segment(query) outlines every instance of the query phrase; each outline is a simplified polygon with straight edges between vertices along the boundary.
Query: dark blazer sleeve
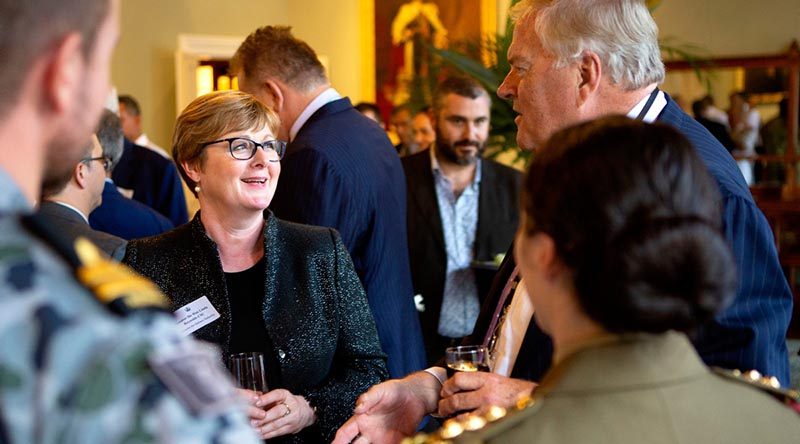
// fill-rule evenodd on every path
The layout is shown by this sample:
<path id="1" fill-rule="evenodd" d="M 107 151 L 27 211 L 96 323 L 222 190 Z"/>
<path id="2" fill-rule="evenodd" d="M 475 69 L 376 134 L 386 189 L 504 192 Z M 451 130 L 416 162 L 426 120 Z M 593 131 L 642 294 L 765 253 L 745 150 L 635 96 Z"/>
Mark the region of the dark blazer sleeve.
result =
<path id="1" fill-rule="evenodd" d="M 701 326 L 692 341 L 706 365 L 726 368 L 753 369 L 778 378 L 783 385 L 789 382 L 789 368 L 786 333 L 792 313 L 793 298 L 791 290 L 781 268 L 772 232 L 766 219 L 755 203 L 735 162 L 720 143 L 701 125 L 687 115 L 670 99 L 658 120 L 676 127 L 691 141 L 696 151 L 718 184 L 722 197 L 724 234 L 732 249 L 740 279 L 738 291 L 731 304 L 712 321 Z"/>
<path id="2" fill-rule="evenodd" d="M 791 296 L 778 260 L 772 233 L 764 216 L 752 201 L 734 196 L 724 198 L 725 236 L 732 248 L 740 278 L 739 289 L 733 302 L 712 321 L 702 326 L 693 338 L 693 342 L 703 360 L 709 365 L 727 368 L 757 369 L 763 373 L 776 377 L 784 384 L 788 384 L 789 373 L 785 335 L 791 312 Z"/>
<path id="3" fill-rule="evenodd" d="M 336 280 L 333 290 L 336 298 L 336 308 L 340 327 L 336 353 L 331 364 L 330 375 L 321 386 L 310 388 L 304 395 L 312 405 L 318 406 L 316 426 L 320 429 L 325 442 L 330 442 L 335 435 L 337 429 L 351 416 L 357 397 L 373 385 L 385 380 L 388 376 L 385 356 L 381 350 L 374 321 L 369 309 L 363 288 L 354 270 L 350 257 L 341 240 L 335 231 L 331 230 L 336 252 L 335 256 Z"/>

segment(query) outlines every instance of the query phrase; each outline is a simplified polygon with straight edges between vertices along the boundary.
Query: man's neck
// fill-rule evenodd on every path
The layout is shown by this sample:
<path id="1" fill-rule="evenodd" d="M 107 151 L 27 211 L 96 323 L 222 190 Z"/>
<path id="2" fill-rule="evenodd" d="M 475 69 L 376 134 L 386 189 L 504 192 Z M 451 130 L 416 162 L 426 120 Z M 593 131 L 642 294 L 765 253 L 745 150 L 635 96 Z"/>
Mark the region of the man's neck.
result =
<path id="1" fill-rule="evenodd" d="M 289 87 L 285 87 L 284 104 L 280 114 L 281 120 L 281 124 L 280 137 L 284 140 L 289 140 L 289 131 L 306 108 L 314 99 L 330 87 L 330 84 L 326 82 L 320 85 L 308 92 L 299 92 L 294 90 Z"/>
<path id="2" fill-rule="evenodd" d="M 658 86 L 654 83 L 644 87 L 630 91 L 626 91 L 615 85 L 606 84 L 593 103 L 593 105 L 590 109 L 589 119 L 614 114 L 625 115 Z"/>

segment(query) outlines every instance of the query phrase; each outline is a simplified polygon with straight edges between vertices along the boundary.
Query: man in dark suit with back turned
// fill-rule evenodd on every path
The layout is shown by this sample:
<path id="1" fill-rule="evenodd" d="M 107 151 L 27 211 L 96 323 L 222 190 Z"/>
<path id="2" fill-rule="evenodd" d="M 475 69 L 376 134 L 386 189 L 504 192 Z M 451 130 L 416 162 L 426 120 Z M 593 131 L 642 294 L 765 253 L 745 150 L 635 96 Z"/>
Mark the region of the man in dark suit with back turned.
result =
<path id="1" fill-rule="evenodd" d="M 330 85 L 323 67 L 310 47 L 293 36 L 288 27 L 266 26 L 255 31 L 243 42 L 232 60 L 232 71 L 239 76 L 241 89 L 252 94 L 280 115 L 281 125 L 278 138 L 289 141 L 286 154 L 281 163 L 282 173 L 271 209 L 280 218 L 291 221 L 334 228 L 339 231 L 366 291 L 370 307 L 375 319 L 383 351 L 388 355 L 388 369 L 393 377 L 402 376 L 424 367 L 424 353 L 418 318 L 413 304 L 405 225 L 406 200 L 402 168 L 397 154 L 383 130 L 375 123 L 354 109 L 348 98 L 343 98 Z"/>
<path id="2" fill-rule="evenodd" d="M 497 93 L 515 103 L 518 146 L 534 151 L 556 131 L 578 122 L 616 113 L 649 122 L 657 121 L 674 126 L 688 138 L 718 184 L 722 196 L 724 233 L 736 258 L 740 276 L 739 290 L 732 304 L 713 321 L 699 329 L 692 341 L 705 364 L 726 368 L 755 369 L 788 383 L 788 355 L 785 336 L 792 310 L 792 296 L 779 264 L 770 226 L 757 207 L 732 157 L 710 133 L 682 110 L 656 86 L 665 78 L 659 49 L 657 27 L 643 1 L 557 0 L 542 2 L 523 0 L 511 12 L 517 23 L 508 55 L 511 69 Z M 520 395 L 529 395 L 552 361 L 551 340 L 537 327 L 532 308 L 519 303 L 527 299 L 524 282 L 515 285 L 513 256 L 508 253 L 479 317 L 470 342 L 495 344 L 492 372 L 460 373 L 444 382 L 444 368 L 437 367 L 376 386 L 361 397 L 353 418 L 341 428 L 335 443 L 346 442 L 360 432 L 372 442 L 394 442 L 398 437 L 412 433 L 424 414 L 438 410 L 442 416 L 491 404 L 513 406 Z"/>
<path id="3" fill-rule="evenodd" d="M 460 343 L 462 338 L 471 334 L 478 312 L 496 272 L 491 268 L 496 256 L 505 252 L 512 241 L 518 224 L 518 204 L 521 173 L 514 169 L 481 157 L 486 147 L 489 134 L 491 99 L 487 91 L 472 78 L 452 76 L 440 81 L 433 101 L 431 119 L 437 138 L 432 148 L 402 159 L 408 191 L 408 222 L 409 250 L 415 295 L 421 302 L 418 307 L 429 364 L 435 362 L 442 356 L 446 347 Z"/>

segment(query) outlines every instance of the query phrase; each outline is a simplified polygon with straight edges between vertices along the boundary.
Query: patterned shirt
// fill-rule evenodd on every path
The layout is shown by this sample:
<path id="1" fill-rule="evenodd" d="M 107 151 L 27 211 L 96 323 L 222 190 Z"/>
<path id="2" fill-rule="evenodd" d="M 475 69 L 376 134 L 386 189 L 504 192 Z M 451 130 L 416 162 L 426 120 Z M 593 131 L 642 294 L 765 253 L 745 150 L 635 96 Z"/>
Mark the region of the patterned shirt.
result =
<path id="1" fill-rule="evenodd" d="M 444 175 L 434 154 L 435 149 L 431 148 L 431 162 L 447 257 L 446 273 L 443 298 L 438 330 L 439 334 L 446 337 L 459 338 L 471 334 L 480 309 L 477 286 L 474 273 L 470 266 L 474 256 L 474 244 L 477 227 L 481 172 L 481 159 L 477 161 L 475 173 L 472 183 L 458 196 L 454 194 L 452 182 Z"/>

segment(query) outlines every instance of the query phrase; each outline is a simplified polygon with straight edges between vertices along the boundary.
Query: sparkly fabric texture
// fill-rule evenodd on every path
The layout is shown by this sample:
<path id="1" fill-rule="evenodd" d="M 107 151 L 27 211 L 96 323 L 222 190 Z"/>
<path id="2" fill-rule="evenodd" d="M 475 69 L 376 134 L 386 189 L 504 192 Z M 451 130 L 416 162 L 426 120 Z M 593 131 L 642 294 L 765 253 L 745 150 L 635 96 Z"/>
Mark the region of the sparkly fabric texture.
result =
<path id="1" fill-rule="evenodd" d="M 292 443 L 330 442 L 339 426 L 349 418 L 358 396 L 388 375 L 373 319 L 368 307 L 363 289 L 348 254 L 335 230 L 292 223 L 280 220 L 267 211 L 265 215 L 265 290 L 262 310 L 267 333 L 272 342 L 272 359 L 279 364 L 279 369 L 269 369 L 271 381 L 280 381 L 279 387 L 305 397 L 317 410 L 317 422 L 297 434 L 270 441 Z M 130 242 L 124 262 L 157 283 L 171 300 L 173 311 L 205 295 L 222 316 L 193 333 L 196 338 L 220 345 L 224 357 L 228 354 L 230 334 L 230 309 L 224 276 L 216 245 L 206 234 L 198 213 L 192 221 L 167 233 L 154 237 Z"/>

